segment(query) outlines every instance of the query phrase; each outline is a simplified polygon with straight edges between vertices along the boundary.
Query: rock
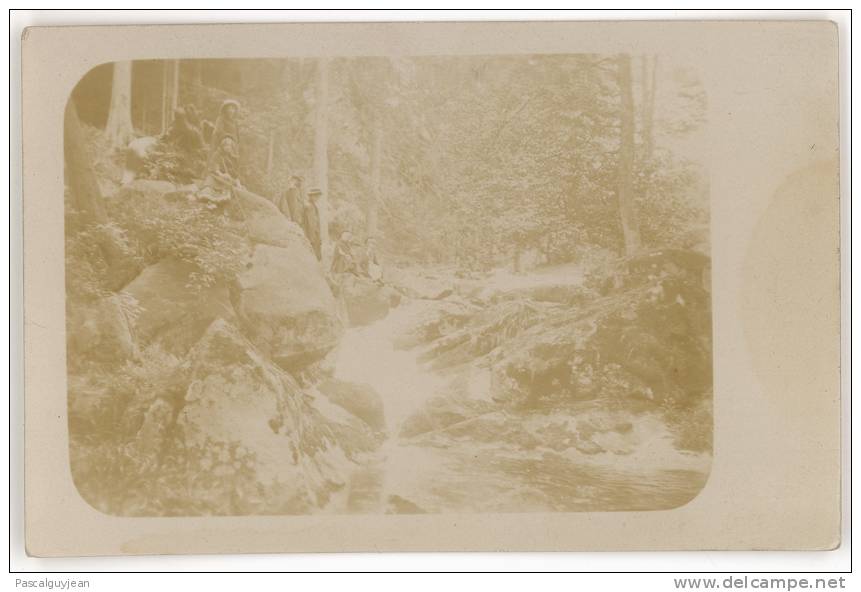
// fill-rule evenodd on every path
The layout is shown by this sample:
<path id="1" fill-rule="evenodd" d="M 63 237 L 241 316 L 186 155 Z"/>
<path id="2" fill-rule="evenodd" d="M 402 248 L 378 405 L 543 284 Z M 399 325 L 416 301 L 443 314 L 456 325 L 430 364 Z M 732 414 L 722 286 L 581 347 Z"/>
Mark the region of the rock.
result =
<path id="1" fill-rule="evenodd" d="M 572 309 L 559 308 L 519 335 L 503 343 L 495 359 L 493 381 L 497 398 L 518 406 L 530 407 L 588 400 L 625 400 L 627 405 L 642 407 L 660 406 L 663 402 L 686 404 L 704 396 L 711 385 L 711 318 L 708 295 L 702 287 L 699 274 L 701 258 L 693 256 L 694 273 L 688 271 L 688 261 L 678 253 L 663 252 L 658 256 L 643 258 L 641 268 L 632 271 L 605 297 Z"/>
<path id="2" fill-rule="evenodd" d="M 432 302 L 427 302 L 415 317 L 414 321 L 394 339 L 395 346 L 401 349 L 408 349 L 428 343 L 453 333 L 466 325 L 481 309 L 474 305 L 462 301 L 448 300 L 443 300 Z"/>
<path id="3" fill-rule="evenodd" d="M 389 313 L 390 309 L 395 307 L 400 303 L 401 294 L 390 286 L 380 285 L 367 278 L 357 278 L 348 274 L 341 285 L 341 291 L 340 295 L 344 301 L 348 322 L 351 327 L 368 325 L 383 318 Z"/>
<path id="4" fill-rule="evenodd" d="M 188 355 L 192 377 L 176 422 L 182 451 L 193 468 L 233 484 L 229 497 L 246 501 L 231 501 L 230 513 L 268 512 L 281 513 L 309 512 L 327 503 L 332 493 L 343 487 L 353 467 L 356 455 L 373 449 L 378 443 L 367 426 L 341 410 L 342 415 L 320 406 L 313 395 L 306 394 L 290 376 L 266 360 L 236 328 L 222 320 L 216 320 Z M 228 493 L 222 493 L 220 503 L 226 505 Z"/>
<path id="5" fill-rule="evenodd" d="M 426 402 L 420 411 L 408 417 L 403 423 L 399 435 L 406 438 L 414 437 L 433 432 L 453 430 L 458 426 L 472 422 L 480 416 L 493 410 L 495 405 L 487 402 L 473 399 L 456 394 L 435 397 Z"/>
<path id="6" fill-rule="evenodd" d="M 268 200 L 263 197 L 242 189 L 234 190 L 235 203 L 243 218 L 249 237 L 252 243 L 276 246 L 295 250 L 297 243 L 304 243 L 308 251 L 311 252 L 311 247 L 301 228 L 295 223 L 282 214 L 278 208 Z"/>
<path id="7" fill-rule="evenodd" d="M 443 271 L 437 275 L 433 273 L 428 273 L 424 270 L 418 270 L 406 268 L 394 268 L 386 269 L 386 279 L 409 297 L 434 300 L 442 299 L 454 292 L 455 285 L 451 273 Z"/>
<path id="8" fill-rule="evenodd" d="M 383 404 L 378 394 L 368 385 L 352 383 L 334 379 L 328 379 L 318 385 L 318 390 L 331 402 L 338 405 L 362 420 L 375 431 L 382 432 L 386 427 Z"/>
<path id="9" fill-rule="evenodd" d="M 388 495 L 386 514 L 424 514 L 428 512 L 413 502 L 396 494 Z"/>
<path id="10" fill-rule="evenodd" d="M 169 431 L 173 422 L 173 407 L 163 399 L 157 397 L 145 412 L 142 425 L 136 435 L 134 444 L 137 452 L 151 463 L 157 463 L 164 447 L 168 440 Z"/>
<path id="11" fill-rule="evenodd" d="M 89 360 L 114 364 L 122 364 L 138 352 L 127 315 L 118 296 L 112 295 L 96 301 L 90 305 L 70 307 L 67 323 L 67 347 L 70 362 Z"/>
<path id="12" fill-rule="evenodd" d="M 191 273 L 196 270 L 195 265 L 171 257 L 148 267 L 123 290 L 137 300 L 140 311 L 135 324 L 135 334 L 142 344 L 158 343 L 167 351 L 178 354 L 185 354 L 201 336 L 214 319 L 221 318 L 230 321 L 235 318 L 227 286 L 223 284 L 198 289 L 189 285 Z"/>
<path id="13" fill-rule="evenodd" d="M 321 268 L 306 244 L 296 240 L 289 247 L 277 247 L 265 244 L 256 244 L 248 270 L 241 273 L 237 281 L 235 303 L 244 331 L 252 342 L 283 368 L 295 372 L 321 359 L 336 346 L 344 329 L 337 315 L 334 298 L 323 276 Z"/>

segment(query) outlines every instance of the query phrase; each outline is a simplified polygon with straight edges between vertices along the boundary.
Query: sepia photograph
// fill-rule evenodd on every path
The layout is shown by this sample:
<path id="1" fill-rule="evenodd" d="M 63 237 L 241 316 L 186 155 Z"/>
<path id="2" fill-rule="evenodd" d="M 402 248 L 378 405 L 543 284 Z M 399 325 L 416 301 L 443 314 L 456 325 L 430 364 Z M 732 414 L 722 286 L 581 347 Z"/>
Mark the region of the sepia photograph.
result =
<path id="1" fill-rule="evenodd" d="M 846 28 L 821 15 L 808 19 L 541 19 L 534 15 L 442 21 L 431 11 L 397 23 L 371 11 L 360 21 L 324 11 L 271 13 L 169 13 L 174 22 L 159 22 L 155 11 L 111 20 L 32 20 L 19 31 L 21 150 L 21 396 L 10 398 L 11 428 L 20 432 L 20 467 L 9 494 L 20 501 L 18 565 L 37 571 L 48 565 L 141 569 L 165 563 L 203 571 L 284 570 L 361 565 L 411 571 L 444 564 L 483 571 L 545 569 L 618 571 L 622 551 L 637 570 L 680 571 L 673 551 L 708 551 L 688 566 L 711 571 L 713 551 L 831 551 L 829 565 L 843 565 L 846 556 L 848 397 L 845 269 L 848 192 L 847 135 L 842 134 Z"/>
<path id="2" fill-rule="evenodd" d="M 98 64 L 79 80 L 67 102 L 63 120 L 66 349 L 69 463 L 76 490 L 89 505 L 107 515 L 133 517 L 329 514 L 436 514 L 670 510 L 694 500 L 709 477 L 713 449 L 710 199 L 706 133 L 708 96 L 695 63 L 659 52 L 291 58 L 130 60 Z"/>

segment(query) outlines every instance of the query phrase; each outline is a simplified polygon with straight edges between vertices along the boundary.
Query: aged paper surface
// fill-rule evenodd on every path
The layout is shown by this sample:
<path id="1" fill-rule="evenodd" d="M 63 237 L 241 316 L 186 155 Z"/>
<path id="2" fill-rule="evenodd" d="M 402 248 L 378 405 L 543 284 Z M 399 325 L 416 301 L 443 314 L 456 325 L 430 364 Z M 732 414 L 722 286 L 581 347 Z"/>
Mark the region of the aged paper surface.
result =
<path id="1" fill-rule="evenodd" d="M 825 22 L 453 23 L 29 28 L 24 39 L 26 426 L 27 551 L 37 555 L 292 551 L 435 550 L 824 549 L 839 543 L 839 225 L 836 28 Z"/>

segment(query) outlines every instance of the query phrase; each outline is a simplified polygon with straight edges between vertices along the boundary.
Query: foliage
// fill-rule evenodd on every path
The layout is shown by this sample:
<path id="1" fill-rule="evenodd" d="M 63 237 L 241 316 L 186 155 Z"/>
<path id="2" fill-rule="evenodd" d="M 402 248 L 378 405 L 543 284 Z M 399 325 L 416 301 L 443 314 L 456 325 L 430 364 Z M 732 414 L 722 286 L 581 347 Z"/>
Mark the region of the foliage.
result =
<path id="1" fill-rule="evenodd" d="M 109 244 L 125 259 L 136 264 L 143 261 L 130 240 L 124 228 L 114 222 L 96 223 L 76 210 L 67 201 L 66 208 L 65 249 L 66 292 L 72 301 L 92 301 L 110 294 L 109 281 L 110 268 L 106 259 L 104 247 Z"/>
<path id="2" fill-rule="evenodd" d="M 141 191 L 128 194 L 110 203 L 110 214 L 146 263 L 152 263 L 169 256 L 192 263 L 198 270 L 192 274 L 191 282 L 194 287 L 208 287 L 220 281 L 230 281 L 241 271 L 249 253 L 249 244 L 243 233 L 241 221 L 234 219 L 230 212 L 203 201 L 192 200 L 183 195 L 175 198 L 167 198 L 157 193 Z M 238 218 L 242 213 L 236 212 Z"/>
<path id="3" fill-rule="evenodd" d="M 161 137 L 148 152 L 143 164 L 142 178 L 167 181 L 176 184 L 182 185 L 189 184 L 202 178 L 205 166 L 204 156 L 202 152 L 191 154 L 178 148 L 174 143 L 168 141 L 165 137 Z"/>

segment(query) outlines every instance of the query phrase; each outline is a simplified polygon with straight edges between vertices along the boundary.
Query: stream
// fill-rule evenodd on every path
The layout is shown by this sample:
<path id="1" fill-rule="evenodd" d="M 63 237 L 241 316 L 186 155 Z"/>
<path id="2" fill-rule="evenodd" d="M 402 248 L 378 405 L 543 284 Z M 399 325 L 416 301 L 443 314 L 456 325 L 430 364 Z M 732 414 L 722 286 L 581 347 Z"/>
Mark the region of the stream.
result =
<path id="1" fill-rule="evenodd" d="M 425 403 L 446 388 L 450 378 L 418 362 L 422 347 L 406 350 L 395 349 L 394 340 L 433 302 L 414 300 L 392 310 L 388 316 L 368 326 L 348 329 L 340 346 L 334 372 L 337 379 L 373 386 L 383 401 L 389 436 L 374 458 L 351 476 L 347 498 L 347 510 L 352 513 L 423 513 L 558 511 L 599 511 L 669 509 L 683 505 L 699 493 L 708 476 L 710 456 L 676 450 L 663 424 L 648 416 L 638 419 L 633 430 L 639 439 L 636 449 L 627 454 L 583 454 L 572 448 L 524 447 L 515 442 L 471 438 L 468 430 L 459 430 L 457 437 L 444 429 L 409 438 L 400 436 L 401 427 L 412 414 L 420 413 Z M 489 398 L 492 393 L 488 372 L 475 368 L 469 378 L 470 397 Z M 532 418 L 507 416 L 505 420 L 528 423 Z M 548 419 L 566 422 L 571 413 Z"/>

